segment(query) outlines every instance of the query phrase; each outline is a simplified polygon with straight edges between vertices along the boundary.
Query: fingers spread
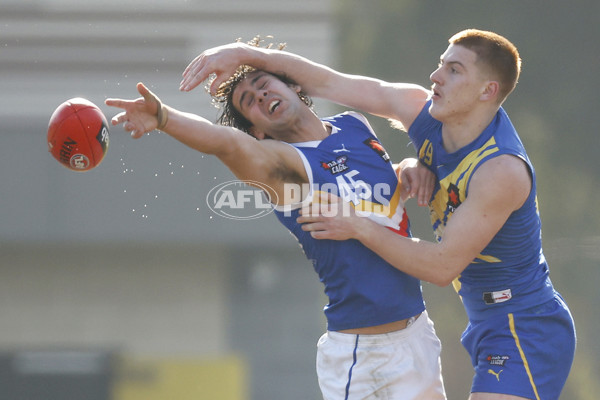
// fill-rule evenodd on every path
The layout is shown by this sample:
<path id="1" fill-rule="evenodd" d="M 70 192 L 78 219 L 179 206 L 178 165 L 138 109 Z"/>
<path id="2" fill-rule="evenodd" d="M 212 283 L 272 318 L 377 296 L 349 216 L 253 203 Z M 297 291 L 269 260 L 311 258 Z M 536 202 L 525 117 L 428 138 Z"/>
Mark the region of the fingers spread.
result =
<path id="1" fill-rule="evenodd" d="M 123 100 L 120 99 L 108 98 L 105 100 L 105 104 L 108 106 L 114 107 L 123 108 Z"/>
<path id="2" fill-rule="evenodd" d="M 182 76 L 186 77 L 190 72 L 190 71 L 194 69 L 201 55 L 198 56 L 192 60 L 185 69 L 183 73 L 182 72 Z"/>
<path id="3" fill-rule="evenodd" d="M 196 87 L 202 82 L 208 78 L 209 72 L 206 72 L 207 68 L 204 68 L 205 60 L 206 60 L 204 53 L 194 59 L 185 69 L 183 75 L 183 79 L 180 84 L 180 90 L 185 91 L 189 91 Z"/>
<path id="4" fill-rule="evenodd" d="M 111 120 L 112 125 L 116 125 L 115 126 L 126 121 L 126 115 L 125 111 L 114 116 Z"/>

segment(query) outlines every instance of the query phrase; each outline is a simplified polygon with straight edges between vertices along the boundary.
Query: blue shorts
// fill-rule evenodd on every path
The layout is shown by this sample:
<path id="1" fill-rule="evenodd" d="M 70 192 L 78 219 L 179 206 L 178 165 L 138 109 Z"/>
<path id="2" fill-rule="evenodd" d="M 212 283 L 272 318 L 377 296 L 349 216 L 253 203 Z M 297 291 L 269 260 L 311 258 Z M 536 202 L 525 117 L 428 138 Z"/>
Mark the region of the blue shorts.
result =
<path id="1" fill-rule="evenodd" d="M 481 321 L 470 321 L 460 340 L 470 355 L 475 371 L 471 392 L 483 392 L 513 395 L 535 400 L 547 400 L 558 399 L 568 376 L 574 357 L 576 342 L 575 326 L 570 311 L 558 292 L 554 299 L 541 305 L 529 309 L 495 317 Z"/>

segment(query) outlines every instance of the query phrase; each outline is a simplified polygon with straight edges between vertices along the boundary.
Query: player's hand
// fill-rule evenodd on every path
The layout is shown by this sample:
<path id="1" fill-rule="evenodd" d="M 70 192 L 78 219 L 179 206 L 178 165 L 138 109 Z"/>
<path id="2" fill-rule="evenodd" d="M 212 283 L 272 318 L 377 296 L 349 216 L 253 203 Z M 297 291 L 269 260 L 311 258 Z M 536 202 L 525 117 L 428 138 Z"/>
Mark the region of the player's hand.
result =
<path id="1" fill-rule="evenodd" d="M 416 159 L 414 158 L 407 158 L 398 164 L 396 171 L 402 186 L 403 194 L 403 198 L 416 198 L 419 206 L 427 206 L 434 190 L 436 180 L 436 176 L 425 166 Z"/>
<path id="2" fill-rule="evenodd" d="M 232 76 L 238 67 L 243 64 L 242 57 L 245 50 L 249 47 L 242 43 L 236 42 L 206 50 L 194 59 L 186 68 L 183 73 L 183 79 L 180 84 L 180 91 L 190 91 L 209 78 L 211 74 L 217 75 L 210 87 L 210 93 L 214 94 L 220 85 Z"/>
<path id="3" fill-rule="evenodd" d="M 131 132 L 132 138 L 138 138 L 158 127 L 158 110 L 161 104 L 157 96 L 153 93 L 142 83 L 137 83 L 137 89 L 142 97 L 134 100 L 115 99 L 109 98 L 104 101 L 106 105 L 123 109 L 124 111 L 118 114 L 111 119 L 112 126 L 115 126 L 122 123 L 125 130 Z"/>
<path id="4" fill-rule="evenodd" d="M 349 203 L 343 202 L 340 198 L 329 193 L 320 193 L 319 197 L 315 199 L 311 204 L 301 209 L 297 222 L 301 224 L 304 231 L 310 232 L 311 236 L 316 239 L 345 240 L 358 237 L 360 230 L 361 223 L 368 221 L 368 219 L 357 215 Z"/>

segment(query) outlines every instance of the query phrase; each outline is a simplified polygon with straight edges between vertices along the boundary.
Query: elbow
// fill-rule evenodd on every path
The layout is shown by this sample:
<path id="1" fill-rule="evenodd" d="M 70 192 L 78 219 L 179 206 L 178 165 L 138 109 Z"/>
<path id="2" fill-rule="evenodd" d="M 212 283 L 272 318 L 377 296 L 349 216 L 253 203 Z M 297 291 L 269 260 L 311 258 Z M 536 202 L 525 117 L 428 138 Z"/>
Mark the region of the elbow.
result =
<path id="1" fill-rule="evenodd" d="M 436 261 L 437 267 L 431 268 L 428 281 L 433 284 L 440 287 L 445 287 L 451 285 L 455 279 L 459 277 L 464 269 L 470 264 L 464 257 L 449 257 L 447 253 L 441 252 L 439 257 Z"/>
<path id="2" fill-rule="evenodd" d="M 455 279 L 460 275 L 451 270 L 443 270 L 445 271 L 440 271 L 436 274 L 432 278 L 429 282 L 435 285 L 441 287 L 446 287 L 452 284 Z"/>
<path id="3" fill-rule="evenodd" d="M 439 287 L 446 287 L 450 285 L 453 281 L 455 278 L 448 278 L 442 279 L 438 278 L 431 281 L 429 282 Z"/>

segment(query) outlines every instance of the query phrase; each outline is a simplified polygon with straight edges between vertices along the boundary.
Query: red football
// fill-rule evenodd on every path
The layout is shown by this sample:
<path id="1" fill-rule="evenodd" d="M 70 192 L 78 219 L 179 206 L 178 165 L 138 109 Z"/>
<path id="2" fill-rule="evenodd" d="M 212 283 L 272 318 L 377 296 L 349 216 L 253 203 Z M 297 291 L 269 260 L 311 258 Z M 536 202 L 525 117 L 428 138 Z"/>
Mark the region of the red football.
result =
<path id="1" fill-rule="evenodd" d="M 77 171 L 87 171 L 99 165 L 106 154 L 109 144 L 109 132 L 106 118 L 100 109 L 93 103 L 83 98 L 73 98 L 61 104 L 53 113 L 49 122 L 47 137 L 49 151 L 55 159 L 69 169 Z"/>

